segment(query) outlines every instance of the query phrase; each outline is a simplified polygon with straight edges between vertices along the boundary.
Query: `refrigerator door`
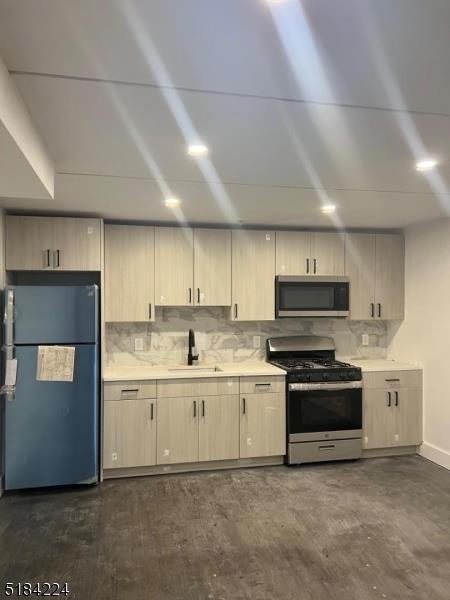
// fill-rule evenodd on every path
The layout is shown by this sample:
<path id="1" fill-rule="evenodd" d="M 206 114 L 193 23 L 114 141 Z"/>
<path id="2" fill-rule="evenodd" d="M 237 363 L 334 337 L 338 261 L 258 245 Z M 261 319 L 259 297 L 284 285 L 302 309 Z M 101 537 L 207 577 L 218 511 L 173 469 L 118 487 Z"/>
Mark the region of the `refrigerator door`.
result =
<path id="1" fill-rule="evenodd" d="M 5 291 L 5 340 L 12 339 L 13 344 L 17 345 L 26 344 L 69 344 L 96 343 L 98 339 L 98 286 L 8 286 Z"/>
<path id="2" fill-rule="evenodd" d="M 98 468 L 98 398 L 97 345 L 82 345 L 75 347 L 75 357 L 73 382 L 36 381 L 37 346 L 15 347 L 15 356 L 18 361 L 16 389 L 14 400 L 5 402 L 5 486 L 6 490 L 97 482 Z"/>

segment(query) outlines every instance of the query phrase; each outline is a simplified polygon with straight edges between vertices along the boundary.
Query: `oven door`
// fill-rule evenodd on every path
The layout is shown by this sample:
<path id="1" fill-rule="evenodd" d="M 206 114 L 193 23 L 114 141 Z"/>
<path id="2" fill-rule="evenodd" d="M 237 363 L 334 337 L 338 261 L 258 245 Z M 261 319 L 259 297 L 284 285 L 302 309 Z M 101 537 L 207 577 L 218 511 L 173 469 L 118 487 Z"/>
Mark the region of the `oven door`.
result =
<path id="1" fill-rule="evenodd" d="M 288 442 L 296 442 L 311 441 L 333 439 L 348 439 L 362 437 L 362 381 L 352 381 L 351 382 L 321 383 L 308 383 L 288 384 L 287 412 Z"/>
<path id="2" fill-rule="evenodd" d="M 349 279 L 345 277 L 336 277 L 306 276 L 302 277 L 292 276 L 277 276 L 276 281 L 276 317 L 314 316 L 321 317 L 344 317 L 349 315 Z"/>

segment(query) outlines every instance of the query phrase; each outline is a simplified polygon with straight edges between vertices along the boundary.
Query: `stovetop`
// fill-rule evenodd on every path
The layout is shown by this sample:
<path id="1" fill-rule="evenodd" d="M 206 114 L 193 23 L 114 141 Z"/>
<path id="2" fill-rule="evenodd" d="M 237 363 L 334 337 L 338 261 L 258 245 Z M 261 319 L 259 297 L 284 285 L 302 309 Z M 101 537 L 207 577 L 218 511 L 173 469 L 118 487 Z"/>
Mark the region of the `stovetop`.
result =
<path id="1" fill-rule="evenodd" d="M 354 381 L 358 381 L 362 379 L 361 369 L 350 364 L 339 361 L 332 358 L 322 359 L 313 358 L 313 359 L 295 357 L 295 358 L 284 357 L 268 361 L 272 364 L 286 371 L 288 382 L 311 382 Z"/>

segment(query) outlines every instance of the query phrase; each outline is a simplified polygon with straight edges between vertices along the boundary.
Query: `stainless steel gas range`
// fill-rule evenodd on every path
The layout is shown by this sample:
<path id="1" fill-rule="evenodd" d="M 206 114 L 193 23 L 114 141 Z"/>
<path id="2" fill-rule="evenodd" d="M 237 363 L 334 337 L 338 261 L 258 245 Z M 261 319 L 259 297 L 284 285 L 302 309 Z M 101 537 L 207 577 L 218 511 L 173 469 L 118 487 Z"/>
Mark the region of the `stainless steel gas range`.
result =
<path id="1" fill-rule="evenodd" d="M 287 464 L 360 458 L 362 453 L 362 376 L 360 368 L 335 360 L 335 347 L 333 338 L 317 336 L 290 336 L 267 339 L 267 361 L 286 371 L 287 441 Z"/>

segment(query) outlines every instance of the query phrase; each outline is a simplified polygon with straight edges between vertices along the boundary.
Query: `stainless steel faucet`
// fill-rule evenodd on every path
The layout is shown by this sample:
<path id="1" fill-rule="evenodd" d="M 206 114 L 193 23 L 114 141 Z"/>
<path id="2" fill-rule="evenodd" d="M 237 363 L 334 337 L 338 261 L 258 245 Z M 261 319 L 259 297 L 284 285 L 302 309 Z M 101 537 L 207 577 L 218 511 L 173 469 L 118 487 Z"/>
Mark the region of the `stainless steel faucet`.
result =
<path id="1" fill-rule="evenodd" d="M 197 361 L 199 357 L 197 353 L 196 347 L 195 344 L 195 337 L 193 329 L 189 329 L 188 340 L 189 349 L 188 350 L 188 365 L 191 366 L 193 365 L 193 361 Z"/>

